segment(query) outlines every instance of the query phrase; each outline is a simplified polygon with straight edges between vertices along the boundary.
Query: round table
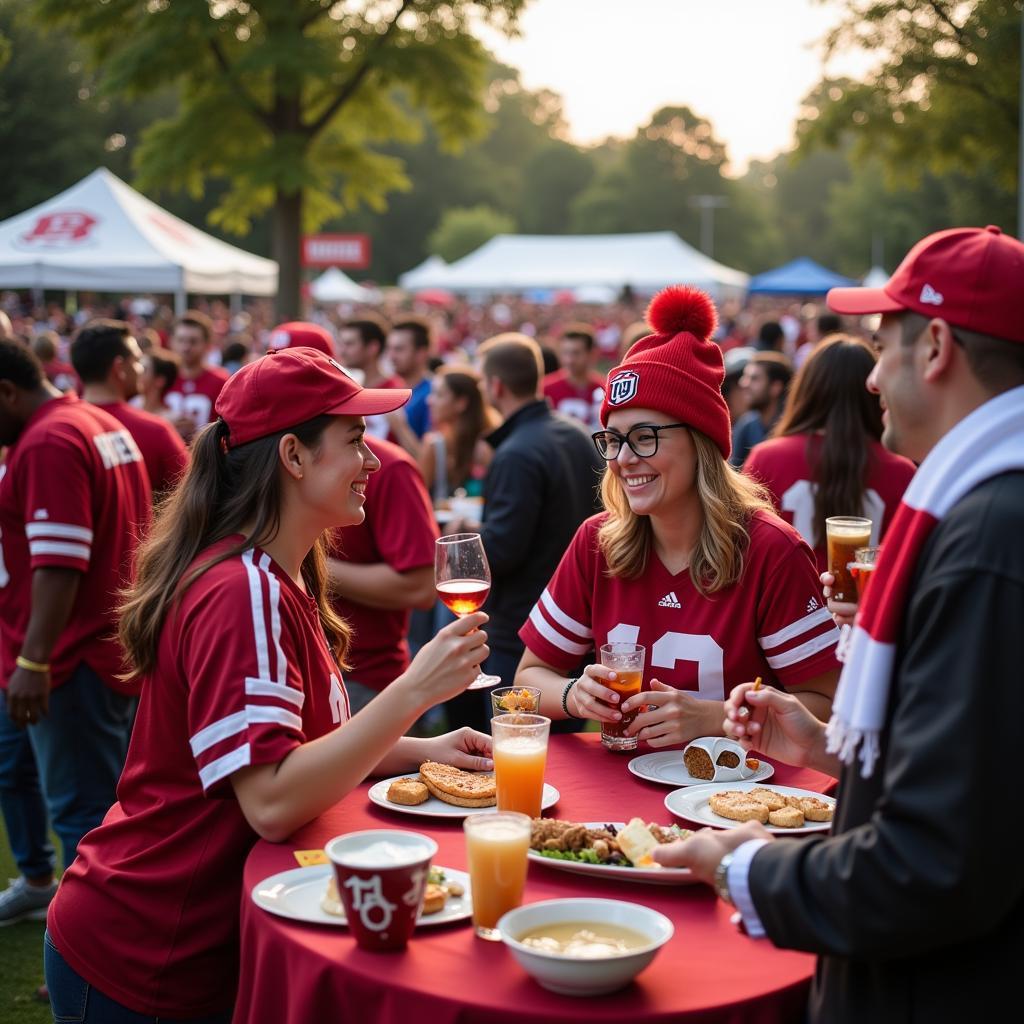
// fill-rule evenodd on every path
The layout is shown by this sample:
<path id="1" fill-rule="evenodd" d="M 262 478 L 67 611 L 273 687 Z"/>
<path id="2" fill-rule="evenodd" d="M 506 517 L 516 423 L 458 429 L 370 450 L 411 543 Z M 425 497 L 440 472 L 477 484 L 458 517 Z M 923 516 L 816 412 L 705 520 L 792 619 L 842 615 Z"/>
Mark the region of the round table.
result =
<path id="1" fill-rule="evenodd" d="M 769 942 L 749 940 L 730 921 L 732 910 L 702 885 L 668 887 L 634 883 L 614 884 L 531 863 L 523 902 L 570 896 L 591 896 L 641 902 L 667 915 L 675 924 L 675 935 L 634 983 L 618 993 L 593 999 L 563 997 L 542 989 L 519 966 L 501 944 L 477 939 L 469 922 L 418 930 L 404 953 L 376 953 L 359 950 L 347 929 L 292 922 L 261 910 L 248 895 L 263 878 L 297 866 L 292 850 L 318 848 L 335 835 L 367 828 L 406 828 L 432 835 L 440 849 L 434 863 L 465 870 L 466 860 L 461 822 L 419 818 L 377 807 L 367 799 L 367 783 L 292 837 L 288 844 L 257 843 L 246 862 L 241 913 L 241 971 L 234 1024 L 311 1024 L 318 1021 L 358 1021 L 362 1024 L 404 1024 L 425 1019 L 434 1024 L 521 1024 L 523 1020 L 544 1021 L 701 1022 L 787 1022 L 801 1019 L 814 963 L 811 955 L 775 949 Z M 561 798 L 548 815 L 577 821 L 626 820 L 634 816 L 665 823 L 675 820 L 662 804 L 669 788 L 637 779 L 626 768 L 627 757 L 603 750 L 596 734 L 552 735 L 545 779 L 560 790 Z M 825 792 L 834 780 L 817 772 L 778 765 L 771 782 Z"/>

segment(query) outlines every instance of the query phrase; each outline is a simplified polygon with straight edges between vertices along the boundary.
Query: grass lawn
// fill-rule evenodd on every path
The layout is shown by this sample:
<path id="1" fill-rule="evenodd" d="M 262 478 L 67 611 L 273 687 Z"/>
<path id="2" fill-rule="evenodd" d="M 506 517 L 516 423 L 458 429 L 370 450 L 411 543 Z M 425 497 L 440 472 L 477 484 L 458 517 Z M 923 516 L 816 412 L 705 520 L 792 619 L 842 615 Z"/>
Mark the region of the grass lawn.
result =
<path id="1" fill-rule="evenodd" d="M 42 945 L 45 923 L 41 922 L 23 922 L 0 928 L 0 1020 L 5 1024 L 53 1024 L 49 1007 L 34 1000 L 34 991 L 43 981 Z M 0 820 L 0 887 L 5 887 L 9 878 L 16 877 L 18 873 L 13 861 L 3 825 Z"/>

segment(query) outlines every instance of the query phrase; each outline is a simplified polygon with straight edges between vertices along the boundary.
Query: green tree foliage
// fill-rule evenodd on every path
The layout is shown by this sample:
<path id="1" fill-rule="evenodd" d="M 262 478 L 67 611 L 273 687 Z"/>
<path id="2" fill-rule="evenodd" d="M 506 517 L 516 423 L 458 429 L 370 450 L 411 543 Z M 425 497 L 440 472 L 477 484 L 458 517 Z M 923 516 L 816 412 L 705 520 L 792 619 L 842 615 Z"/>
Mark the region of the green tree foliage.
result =
<path id="1" fill-rule="evenodd" d="M 263 211 L 272 210 L 273 250 L 281 269 L 279 312 L 286 317 L 298 313 L 300 234 L 364 203 L 380 210 L 389 191 L 410 187 L 402 162 L 381 150 L 391 140 L 414 141 L 422 132 L 417 110 L 426 113 L 443 147 L 454 148 L 486 130 L 482 98 L 490 60 L 471 28 L 482 21 L 513 31 L 524 0 L 259 0 L 34 0 L 39 18 L 70 30 L 87 44 L 106 88 L 117 95 L 144 96 L 173 84 L 181 97 L 175 114 L 151 124 L 135 156 L 141 188 L 171 187 L 200 197 L 209 179 L 228 185 L 211 215 L 213 222 L 242 234 Z"/>
<path id="2" fill-rule="evenodd" d="M 450 208 L 444 214 L 440 223 L 429 239 L 429 249 L 449 262 L 459 259 L 473 251 L 498 234 L 515 232 L 516 224 L 510 217 L 484 205 L 469 208 Z"/>

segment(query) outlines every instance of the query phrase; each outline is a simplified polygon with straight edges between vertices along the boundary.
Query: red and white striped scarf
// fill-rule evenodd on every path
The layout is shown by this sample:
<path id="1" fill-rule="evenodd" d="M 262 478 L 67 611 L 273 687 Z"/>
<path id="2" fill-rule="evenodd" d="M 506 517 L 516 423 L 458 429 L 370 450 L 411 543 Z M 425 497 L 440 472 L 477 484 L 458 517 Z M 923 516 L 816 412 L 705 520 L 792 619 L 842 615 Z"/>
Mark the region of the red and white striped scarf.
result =
<path id="1" fill-rule="evenodd" d="M 984 481 L 1005 472 L 1024 469 L 1024 387 L 1019 387 L 985 403 L 956 425 L 936 445 L 921 464 L 904 495 L 884 539 L 879 562 L 854 625 L 827 730 L 827 750 L 851 766 L 859 748 L 863 777 L 871 776 L 879 754 L 879 741 L 886 715 L 897 642 L 916 566 L 924 544 L 936 525 L 959 500 Z"/>

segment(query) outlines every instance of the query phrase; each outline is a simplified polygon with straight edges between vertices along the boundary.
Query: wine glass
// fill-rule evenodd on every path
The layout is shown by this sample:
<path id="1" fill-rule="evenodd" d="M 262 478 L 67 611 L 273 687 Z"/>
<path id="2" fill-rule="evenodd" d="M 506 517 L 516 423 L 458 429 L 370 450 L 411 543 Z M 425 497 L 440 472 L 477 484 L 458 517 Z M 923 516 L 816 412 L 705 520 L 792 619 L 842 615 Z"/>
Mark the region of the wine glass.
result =
<path id="1" fill-rule="evenodd" d="M 459 618 L 473 613 L 481 608 L 489 594 L 491 586 L 491 576 L 480 534 L 463 533 L 444 536 L 436 540 L 435 555 L 435 585 L 439 598 Z M 469 686 L 469 690 L 489 688 L 501 683 L 500 677 L 481 672 Z"/>

